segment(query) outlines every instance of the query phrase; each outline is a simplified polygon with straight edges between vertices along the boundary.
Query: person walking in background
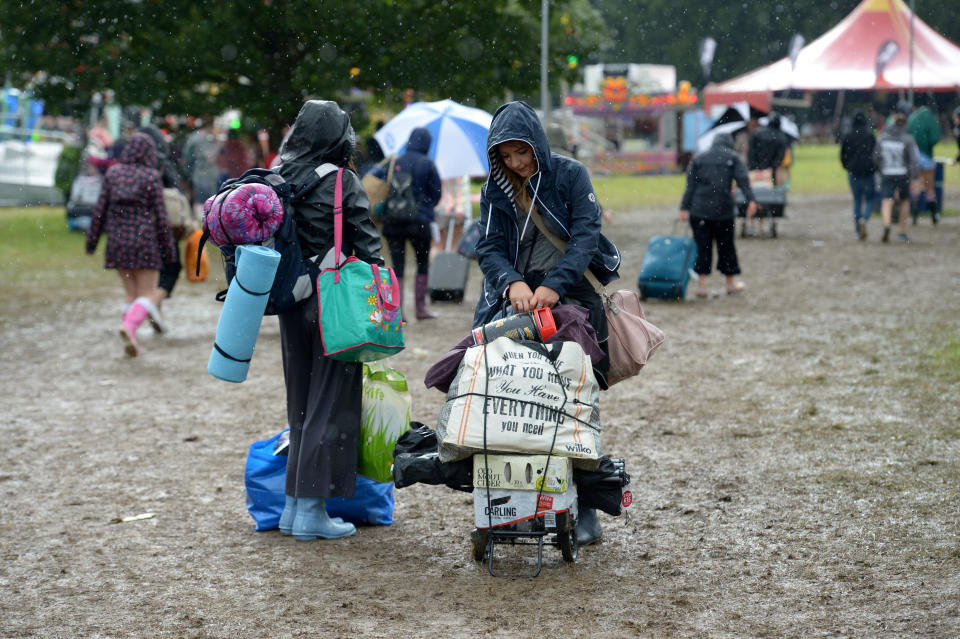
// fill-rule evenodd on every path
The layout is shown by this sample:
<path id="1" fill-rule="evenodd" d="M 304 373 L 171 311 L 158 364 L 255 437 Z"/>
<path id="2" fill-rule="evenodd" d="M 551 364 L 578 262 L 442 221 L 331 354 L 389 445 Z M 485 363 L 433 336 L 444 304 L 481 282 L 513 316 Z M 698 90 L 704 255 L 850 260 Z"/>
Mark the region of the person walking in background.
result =
<path id="1" fill-rule="evenodd" d="M 199 218 L 202 214 L 202 208 L 205 201 L 216 194 L 218 187 L 219 171 L 217 165 L 217 159 L 219 147 L 213 132 L 212 121 L 209 116 L 202 116 L 198 121 L 196 130 L 189 136 L 184 145 L 183 158 L 185 172 L 189 177 L 192 194 L 193 207 Z"/>
<path id="2" fill-rule="evenodd" d="M 952 113 L 952 132 L 957 142 L 958 148 L 958 154 L 957 152 L 956 162 L 960 163 L 960 107 L 956 107 Z"/>
<path id="3" fill-rule="evenodd" d="M 164 206 L 161 177 L 156 167 L 157 156 L 155 145 L 148 135 L 140 132 L 133 134 L 123 150 L 118 162 L 107 170 L 87 234 L 86 253 L 94 255 L 101 233 L 108 235 L 104 268 L 118 270 L 125 292 L 124 314 L 120 331 L 126 355 L 132 357 L 140 353 L 137 337 L 138 328 L 148 316 L 149 296 L 156 293 L 159 271 L 165 263 L 174 261 L 173 239 Z"/>
<path id="4" fill-rule="evenodd" d="M 759 127 L 750 138 L 747 159 L 747 167 L 751 172 L 748 177 L 756 183 L 764 182 L 770 186 L 783 186 L 777 181 L 786 177 L 785 171 L 778 172 L 788 152 L 789 140 L 786 134 L 781 131 L 781 117 L 777 112 L 771 111 L 767 117 L 767 123 Z M 756 229 L 754 229 L 750 219 L 747 220 L 747 233 L 764 235 L 764 217 L 756 217 Z"/>
<path id="5" fill-rule="evenodd" d="M 285 491 L 287 500 L 279 522 L 280 531 L 301 540 L 344 537 L 356 533 L 354 525 L 328 515 L 325 502 L 328 497 L 352 497 L 355 489 L 361 424 L 362 364 L 343 362 L 325 357 L 320 333 L 317 300 L 313 295 L 296 308 L 279 315 L 288 422 L 290 429 Z M 334 101 L 310 100 L 302 106 L 289 136 L 280 149 L 281 165 L 276 171 L 296 189 L 312 181 L 319 166 L 330 163 L 342 168 L 343 258 L 353 255 L 368 263 L 382 264 L 380 235 L 370 217 L 368 199 L 351 160 L 357 142 L 348 116 Z M 294 204 L 294 217 L 303 256 L 322 258 L 321 268 L 333 262 L 336 171 L 331 171 L 305 196 Z"/>
<path id="6" fill-rule="evenodd" d="M 229 129 L 226 140 L 219 150 L 218 167 L 220 172 L 219 179 L 219 185 L 228 179 L 240 177 L 245 172 L 255 166 L 254 155 L 250 148 L 240 137 L 240 132 L 236 129 Z"/>
<path id="7" fill-rule="evenodd" d="M 853 197 L 853 214 L 854 228 L 860 240 L 867 240 L 867 224 L 876 199 L 876 167 L 874 161 L 874 149 L 876 142 L 869 120 L 864 113 L 858 111 L 853 117 L 851 130 L 842 137 L 840 156 L 842 166 L 848 173 L 848 178 Z"/>
<path id="8" fill-rule="evenodd" d="M 734 243 L 735 229 L 735 213 L 731 188 L 734 180 L 748 202 L 746 214 L 748 219 L 755 215 L 757 206 L 745 167 L 734 149 L 734 140 L 729 133 L 716 134 L 710 149 L 693 157 L 687 171 L 686 186 L 680 206 L 679 219 L 683 222 L 689 221 L 697 247 L 697 255 L 694 268 L 699 277 L 696 296 L 704 299 L 708 294 L 706 279 L 711 272 L 714 243 L 717 250 L 717 269 L 726 277 L 726 291 L 729 296 L 744 291 L 744 284 L 734 278 L 741 273 Z"/>
<path id="9" fill-rule="evenodd" d="M 394 164 L 394 174 L 408 172 L 412 179 L 411 189 L 417 206 L 417 216 L 414 221 L 406 223 L 391 222 L 385 215 L 383 226 L 383 234 L 387 241 L 394 271 L 401 286 L 401 301 L 403 292 L 406 254 L 405 250 L 408 240 L 413 248 L 416 262 L 415 295 L 417 320 L 435 319 L 436 315 L 427 308 L 428 281 L 432 235 L 431 225 L 435 222 L 435 208 L 441 197 L 441 182 L 435 163 L 426 155 L 432 142 L 432 136 L 426 128 L 418 127 L 411 132 L 404 153 L 398 157 Z M 372 168 L 371 175 L 386 180 L 389 165 L 383 164 Z"/>
<path id="10" fill-rule="evenodd" d="M 476 246 L 478 262 L 484 277 L 483 291 L 474 313 L 473 326 L 477 328 L 491 321 L 501 310 L 506 296 L 515 314 L 542 308 L 552 308 L 559 303 L 578 305 L 587 309 L 590 323 L 603 350 L 607 354 L 608 328 L 602 300 L 585 276 L 588 267 L 603 285 L 616 279 L 621 257 L 617 247 L 601 234 L 601 210 L 586 168 L 579 161 L 551 152 L 546 133 L 535 111 L 527 103 L 517 101 L 502 105 L 494 115 L 488 132 L 487 151 L 490 162 L 490 175 L 483 188 L 481 200 L 480 237 Z M 595 508 L 581 508 L 577 527 L 578 543 L 584 545 L 600 541 L 602 532 Z M 604 357 L 592 365 L 601 388 L 606 389 L 610 358 Z M 547 230 L 565 243 L 565 251 L 558 250 L 533 219 L 535 214 Z"/>
<path id="11" fill-rule="evenodd" d="M 940 125 L 932 111 L 926 106 L 921 106 L 908 115 L 907 130 L 917 144 L 920 185 L 924 199 L 917 198 L 914 204 L 914 212 L 918 214 L 926 209 L 930 210 L 932 222 L 937 225 L 939 218 L 939 211 L 935 191 L 935 174 L 936 164 L 933 158 L 933 150 L 941 137 Z"/>
<path id="12" fill-rule="evenodd" d="M 893 122 L 887 125 L 876 140 L 874 158 L 881 175 L 881 212 L 883 224 L 882 242 L 887 243 L 889 239 L 894 199 L 899 199 L 899 224 L 900 232 L 897 238 L 902 242 L 909 242 L 906 227 L 910 211 L 911 180 L 916 179 L 919 173 L 916 143 L 906 129 L 907 122 L 911 107 L 909 103 L 901 101 L 897 105 L 893 114 Z"/>
<path id="13" fill-rule="evenodd" d="M 365 139 L 363 149 L 358 149 L 357 155 L 359 160 L 358 168 L 361 178 L 371 171 L 381 162 L 386 158 L 381 146 L 374 137 L 371 136 Z"/>
<path id="14" fill-rule="evenodd" d="M 758 128 L 750 139 L 748 154 L 748 166 L 751 171 L 756 170 L 771 171 L 771 181 L 776 182 L 775 170 L 782 165 L 788 146 L 788 138 L 780 129 L 780 115 L 772 111 L 768 116 L 767 124 Z"/>
<path id="15" fill-rule="evenodd" d="M 182 269 L 182 264 L 180 259 L 179 240 L 184 239 L 186 229 L 171 226 L 174 261 L 170 262 L 165 262 L 159 273 L 158 287 L 154 294 L 147 297 L 146 307 L 149 313 L 148 320 L 156 333 L 166 333 L 169 329 L 162 316 L 162 303 L 171 296 Z M 156 126 L 151 124 L 140 128 L 140 132 L 148 134 L 156 145 L 157 167 L 161 174 L 161 179 L 164 189 L 173 189 L 180 191 L 180 184 L 179 173 L 173 160 L 170 156 L 170 147 L 164 133 Z"/>

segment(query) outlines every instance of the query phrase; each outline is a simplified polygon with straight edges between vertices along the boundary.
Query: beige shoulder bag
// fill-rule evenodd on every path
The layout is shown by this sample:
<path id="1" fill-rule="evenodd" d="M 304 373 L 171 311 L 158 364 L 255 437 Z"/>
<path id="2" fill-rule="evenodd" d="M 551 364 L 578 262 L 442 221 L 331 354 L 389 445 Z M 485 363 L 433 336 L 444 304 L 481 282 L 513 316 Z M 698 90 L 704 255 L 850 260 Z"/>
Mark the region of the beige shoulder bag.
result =
<path id="1" fill-rule="evenodd" d="M 622 380 L 636 375 L 665 340 L 665 335 L 659 328 L 646 320 L 637 293 L 629 289 L 620 289 L 609 295 L 593 273 L 588 268 L 584 275 L 603 301 L 608 327 L 608 348 L 610 367 L 607 382 L 609 387 Z M 530 215 L 537 228 L 561 253 L 565 253 L 565 243 L 545 227 L 540 213 L 531 208 Z"/>

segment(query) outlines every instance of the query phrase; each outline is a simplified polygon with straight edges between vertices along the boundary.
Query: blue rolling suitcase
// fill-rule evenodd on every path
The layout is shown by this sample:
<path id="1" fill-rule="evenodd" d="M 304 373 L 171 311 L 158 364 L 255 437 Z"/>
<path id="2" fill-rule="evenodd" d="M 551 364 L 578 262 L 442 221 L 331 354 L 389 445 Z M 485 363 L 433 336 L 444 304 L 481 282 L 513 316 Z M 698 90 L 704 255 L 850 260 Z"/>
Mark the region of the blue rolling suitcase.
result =
<path id="1" fill-rule="evenodd" d="M 691 237 L 677 236 L 655 236 L 650 238 L 638 278 L 638 286 L 641 299 L 653 298 L 670 299 L 684 299 L 690 278 L 690 273 L 695 261 L 697 253 L 696 245 Z"/>

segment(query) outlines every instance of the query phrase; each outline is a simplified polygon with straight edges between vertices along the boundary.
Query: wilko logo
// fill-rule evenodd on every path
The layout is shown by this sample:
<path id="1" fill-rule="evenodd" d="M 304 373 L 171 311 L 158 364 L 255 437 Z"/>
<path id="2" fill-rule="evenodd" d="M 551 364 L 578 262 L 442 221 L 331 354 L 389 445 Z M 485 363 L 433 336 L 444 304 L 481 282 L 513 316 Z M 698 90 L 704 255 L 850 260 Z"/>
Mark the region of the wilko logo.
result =
<path id="1" fill-rule="evenodd" d="M 578 453 L 588 455 L 592 454 L 592 449 L 578 442 L 571 443 L 564 444 L 565 451 L 573 453 Z"/>
<path id="2" fill-rule="evenodd" d="M 622 494 L 621 504 L 624 509 L 628 509 L 632 506 L 633 498 L 632 491 L 628 489 L 625 489 Z"/>

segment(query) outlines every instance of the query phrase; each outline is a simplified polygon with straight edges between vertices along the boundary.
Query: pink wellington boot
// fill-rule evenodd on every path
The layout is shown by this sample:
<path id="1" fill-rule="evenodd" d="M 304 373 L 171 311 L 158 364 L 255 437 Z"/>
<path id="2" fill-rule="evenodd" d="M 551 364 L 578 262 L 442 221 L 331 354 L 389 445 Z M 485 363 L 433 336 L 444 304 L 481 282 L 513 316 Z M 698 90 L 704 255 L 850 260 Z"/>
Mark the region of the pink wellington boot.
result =
<path id="1" fill-rule="evenodd" d="M 417 320 L 424 320 L 437 319 L 437 315 L 428 310 L 426 300 L 429 291 L 428 278 L 428 274 L 417 274 L 415 281 L 415 290 L 416 316 Z"/>
<path id="2" fill-rule="evenodd" d="M 148 315 L 147 309 L 136 300 L 124 317 L 123 323 L 120 330 L 120 334 L 125 343 L 124 352 L 129 357 L 137 357 L 140 353 L 140 349 L 136 337 L 136 333 L 141 324 L 145 321 Z"/>

